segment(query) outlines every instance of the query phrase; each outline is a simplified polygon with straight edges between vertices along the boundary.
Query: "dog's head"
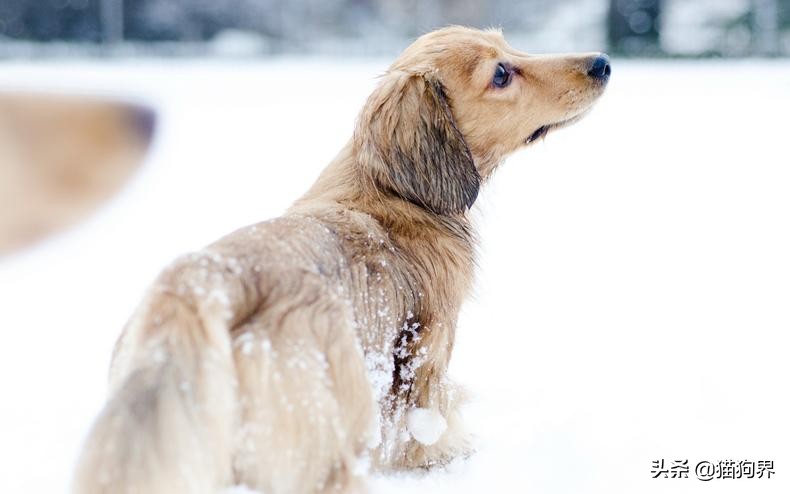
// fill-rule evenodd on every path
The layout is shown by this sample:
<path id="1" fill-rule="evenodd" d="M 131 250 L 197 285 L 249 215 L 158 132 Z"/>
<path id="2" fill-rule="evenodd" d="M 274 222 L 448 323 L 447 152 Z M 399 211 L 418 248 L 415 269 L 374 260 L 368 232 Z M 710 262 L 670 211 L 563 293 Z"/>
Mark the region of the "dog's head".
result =
<path id="1" fill-rule="evenodd" d="M 578 120 L 603 92 L 611 71 L 608 58 L 603 54 L 532 55 L 512 49 L 498 31 L 482 31 L 459 27 L 451 27 L 429 33 L 416 40 L 391 66 L 368 101 L 360 117 L 355 136 L 354 145 L 366 174 L 378 190 L 394 194 L 439 214 L 461 213 L 470 207 L 476 198 L 480 184 L 506 156 L 544 136 L 550 131 Z"/>

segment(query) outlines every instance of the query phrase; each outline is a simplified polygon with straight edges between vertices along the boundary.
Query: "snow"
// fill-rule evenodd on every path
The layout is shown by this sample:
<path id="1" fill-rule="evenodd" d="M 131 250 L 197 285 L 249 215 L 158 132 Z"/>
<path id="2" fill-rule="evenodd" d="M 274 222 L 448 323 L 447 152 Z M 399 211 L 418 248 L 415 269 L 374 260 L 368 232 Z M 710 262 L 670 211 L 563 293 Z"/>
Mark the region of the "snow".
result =
<path id="1" fill-rule="evenodd" d="M 222 494 L 258 494 L 259 491 L 251 489 L 245 486 L 235 486 L 230 488 L 223 490 Z"/>
<path id="2" fill-rule="evenodd" d="M 447 423 L 445 419 L 441 414 L 434 410 L 422 408 L 415 408 L 408 411 L 407 416 L 407 427 L 413 438 L 423 445 L 433 445 L 439 440 L 447 428 Z"/>
<path id="3" fill-rule="evenodd" d="M 477 435 L 477 453 L 437 471 L 373 477 L 371 493 L 538 492 L 542 493 L 789 492 L 790 396 L 787 392 L 790 279 L 790 166 L 786 150 L 790 109 L 790 64 L 786 62 L 615 62 L 610 90 L 589 118 L 512 157 L 482 194 L 475 211 L 482 241 L 478 284 L 462 313 L 451 370 L 473 397 L 466 414 L 469 429 Z M 0 88 L 59 88 L 147 101 L 159 110 L 159 132 L 147 162 L 122 193 L 81 224 L 22 253 L 0 260 L 0 389 L 4 390 L 0 410 L 0 492 L 65 493 L 77 449 L 104 397 L 109 360 L 115 338 L 150 281 L 167 262 L 242 225 L 278 215 L 304 190 L 350 135 L 355 116 L 386 60 L 273 59 L 267 62 L 135 61 L 4 63 L 0 68 Z M 651 461 L 774 460 L 777 474 L 770 479 L 715 480 L 651 479 Z"/>

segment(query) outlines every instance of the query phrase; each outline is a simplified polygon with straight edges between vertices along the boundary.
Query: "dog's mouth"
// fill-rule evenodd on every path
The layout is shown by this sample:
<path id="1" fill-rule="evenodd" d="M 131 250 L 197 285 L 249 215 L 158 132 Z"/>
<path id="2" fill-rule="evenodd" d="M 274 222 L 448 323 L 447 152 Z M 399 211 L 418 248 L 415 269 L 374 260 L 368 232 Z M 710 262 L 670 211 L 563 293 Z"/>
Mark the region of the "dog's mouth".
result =
<path id="1" fill-rule="evenodd" d="M 546 136 L 552 125 L 545 125 L 540 127 L 529 136 L 529 137 L 525 139 L 525 144 L 529 144 L 537 140 Z"/>
<path id="2" fill-rule="evenodd" d="M 581 119 L 588 112 L 583 110 L 583 112 L 573 117 L 554 123 L 541 126 L 525 139 L 525 144 L 531 144 L 537 140 L 545 137 L 549 132 L 549 131 L 565 127 L 574 123 Z"/>

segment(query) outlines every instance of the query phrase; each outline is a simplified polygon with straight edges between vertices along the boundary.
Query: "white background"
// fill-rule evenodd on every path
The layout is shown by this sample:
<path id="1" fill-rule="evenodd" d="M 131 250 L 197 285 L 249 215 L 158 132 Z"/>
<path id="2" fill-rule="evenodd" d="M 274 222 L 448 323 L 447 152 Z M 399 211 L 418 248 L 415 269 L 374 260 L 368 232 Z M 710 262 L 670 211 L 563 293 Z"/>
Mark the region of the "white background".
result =
<path id="1" fill-rule="evenodd" d="M 790 328 L 790 64 L 786 62 L 615 62 L 611 87 L 593 113 L 583 121 L 510 158 L 481 196 L 475 210 L 481 238 L 479 284 L 462 314 L 452 372 L 475 396 L 466 415 L 478 438 L 478 453 L 441 471 L 373 479 L 372 493 L 530 492 L 535 493 L 787 493 L 790 489 L 790 413 L 788 339 Z M 0 493 L 65 493 L 80 441 L 103 400 L 111 345 L 149 282 L 175 255 L 193 250 L 242 225 L 277 216 L 304 191 L 350 135 L 356 114 L 387 61 L 329 61 L 281 59 L 264 63 L 173 61 L 6 63 L 0 65 L 0 88 L 60 88 L 143 99 L 157 108 L 160 120 L 156 140 L 147 161 L 123 192 L 80 225 L 0 263 Z M 772 479 L 731 480 L 651 479 L 651 461 L 774 460 L 776 473 Z"/>

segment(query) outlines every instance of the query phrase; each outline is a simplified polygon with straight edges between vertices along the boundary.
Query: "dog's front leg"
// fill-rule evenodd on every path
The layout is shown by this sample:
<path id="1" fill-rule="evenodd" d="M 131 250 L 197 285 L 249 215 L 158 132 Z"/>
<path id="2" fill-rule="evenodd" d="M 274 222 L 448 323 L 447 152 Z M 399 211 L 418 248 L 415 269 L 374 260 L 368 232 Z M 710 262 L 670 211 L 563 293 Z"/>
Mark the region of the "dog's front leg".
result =
<path id="1" fill-rule="evenodd" d="M 439 322 L 422 328 L 416 333 L 409 350 L 411 360 L 407 365 L 410 383 L 407 393 L 405 415 L 405 426 L 411 438 L 404 445 L 403 466 L 407 468 L 421 467 L 425 468 L 448 463 L 457 457 L 468 456 L 473 450 L 471 439 L 463 424 L 459 410 L 465 399 L 465 391 L 447 377 L 447 369 L 453 346 L 455 327 L 455 319 L 451 322 Z"/>

